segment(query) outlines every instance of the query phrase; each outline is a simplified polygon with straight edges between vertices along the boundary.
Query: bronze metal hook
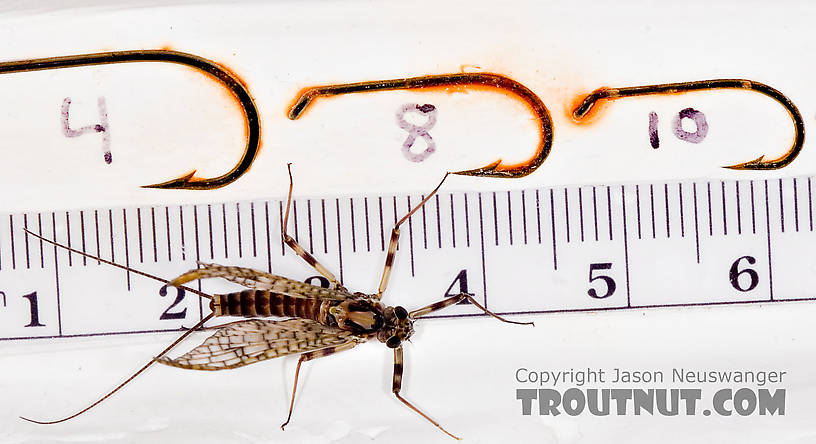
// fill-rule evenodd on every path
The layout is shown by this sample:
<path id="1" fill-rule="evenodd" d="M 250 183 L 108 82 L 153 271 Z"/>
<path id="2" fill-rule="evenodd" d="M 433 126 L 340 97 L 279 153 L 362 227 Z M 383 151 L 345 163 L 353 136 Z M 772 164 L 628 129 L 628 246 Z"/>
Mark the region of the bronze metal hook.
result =
<path id="1" fill-rule="evenodd" d="M 796 106 L 783 94 L 769 85 L 754 81 L 742 79 L 715 79 L 710 80 L 619 88 L 601 88 L 586 96 L 580 105 L 575 108 L 572 114 L 574 119 L 580 120 L 588 115 L 597 102 L 627 97 L 657 94 L 670 94 L 713 89 L 743 89 L 757 92 L 765 95 L 780 103 L 788 112 L 794 124 L 795 134 L 791 148 L 779 158 L 764 161 L 764 155 L 750 161 L 723 167 L 738 170 L 766 170 L 783 168 L 792 162 L 801 151 L 804 140 L 804 125 L 802 117 Z"/>
<path id="2" fill-rule="evenodd" d="M 212 189 L 222 187 L 233 182 L 249 169 L 257 154 L 260 144 L 260 125 L 258 111 L 246 86 L 237 75 L 213 61 L 191 54 L 169 50 L 129 50 L 23 60 L 0 63 L 0 74 L 9 73 L 35 71 L 95 65 L 142 62 L 158 62 L 173 63 L 192 67 L 209 75 L 226 87 L 241 105 L 247 132 L 247 140 L 244 154 L 238 162 L 228 173 L 212 178 L 194 178 L 195 171 L 165 182 L 143 186 L 147 188 L 176 189 Z"/>
<path id="3" fill-rule="evenodd" d="M 311 87 L 301 90 L 287 116 L 293 120 L 298 119 L 315 98 L 374 91 L 411 89 L 479 86 L 493 88 L 515 95 L 527 104 L 537 120 L 540 131 L 540 140 L 536 150 L 530 159 L 520 163 L 511 165 L 503 165 L 501 159 L 479 168 L 455 172 L 453 174 L 476 176 L 512 178 L 525 176 L 536 170 L 544 161 L 551 150 L 553 134 L 553 126 L 549 111 L 537 95 L 520 83 L 505 76 L 489 73 L 457 73 L 387 80 L 382 80 Z"/>

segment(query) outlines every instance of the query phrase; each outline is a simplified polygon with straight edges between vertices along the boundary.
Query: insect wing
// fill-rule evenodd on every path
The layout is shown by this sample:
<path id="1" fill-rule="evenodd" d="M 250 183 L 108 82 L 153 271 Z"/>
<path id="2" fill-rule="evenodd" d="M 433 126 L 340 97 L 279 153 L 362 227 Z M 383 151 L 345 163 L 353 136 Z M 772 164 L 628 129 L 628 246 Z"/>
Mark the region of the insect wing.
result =
<path id="1" fill-rule="evenodd" d="M 280 276 L 249 268 L 205 263 L 199 262 L 199 268 L 180 275 L 168 284 L 177 286 L 198 279 L 215 278 L 219 277 L 253 289 L 262 290 L 267 290 L 278 293 L 294 296 L 316 297 L 326 299 L 345 299 L 354 296 L 347 292 L 339 289 L 328 289 Z"/>
<path id="2" fill-rule="evenodd" d="M 324 326 L 316 322 L 305 319 L 269 320 L 253 320 L 236 321 L 221 326 L 218 331 L 197 347 L 185 354 L 174 359 L 160 357 L 157 362 L 170 366 L 198 370 L 217 370 L 230 369 L 281 356 L 300 353 L 346 343 L 355 338 L 348 332 Z"/>

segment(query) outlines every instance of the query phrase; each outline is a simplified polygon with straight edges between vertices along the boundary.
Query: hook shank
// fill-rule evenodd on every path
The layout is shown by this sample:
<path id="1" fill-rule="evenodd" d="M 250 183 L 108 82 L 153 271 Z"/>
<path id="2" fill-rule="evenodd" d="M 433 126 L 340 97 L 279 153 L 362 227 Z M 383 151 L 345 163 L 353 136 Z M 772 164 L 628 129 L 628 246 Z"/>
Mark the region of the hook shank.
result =
<path id="1" fill-rule="evenodd" d="M 506 165 L 499 159 L 483 167 L 451 173 L 462 175 L 511 178 L 525 176 L 533 172 L 544 162 L 552 147 L 553 125 L 548 109 L 538 96 L 519 82 L 501 75 L 489 73 L 458 73 L 372 81 L 311 87 L 301 90 L 287 116 L 293 120 L 298 119 L 315 98 L 341 95 L 345 94 L 378 91 L 445 87 L 478 86 L 493 88 L 513 94 L 527 104 L 534 115 L 540 132 L 539 144 L 531 157 L 527 160 L 518 164 Z"/>
<path id="2" fill-rule="evenodd" d="M 723 167 L 738 170 L 766 170 L 783 168 L 792 162 L 801 151 L 804 141 L 804 125 L 802 117 L 796 106 L 781 92 L 770 86 L 756 81 L 741 79 L 714 79 L 708 80 L 654 85 L 619 88 L 601 88 L 586 96 L 580 105 L 573 110 L 573 118 L 580 120 L 586 116 L 599 101 L 636 96 L 659 94 L 670 94 L 713 89 L 742 89 L 757 92 L 767 96 L 781 104 L 787 111 L 793 122 L 795 134 L 792 145 L 788 151 L 777 159 L 764 160 L 764 155 L 750 161 Z"/>
<path id="3" fill-rule="evenodd" d="M 195 171 L 165 182 L 144 186 L 148 188 L 175 189 L 212 189 L 222 187 L 233 182 L 247 171 L 256 157 L 260 144 L 260 124 L 258 110 L 246 86 L 237 75 L 213 61 L 191 54 L 168 50 L 129 50 L 23 60 L 6 62 L 0 62 L 0 74 L 35 71 L 108 64 L 144 62 L 158 62 L 179 64 L 193 68 L 207 74 L 227 88 L 239 103 L 241 107 L 247 131 L 247 140 L 244 153 L 236 165 L 228 172 L 220 176 L 212 178 L 194 178 Z"/>

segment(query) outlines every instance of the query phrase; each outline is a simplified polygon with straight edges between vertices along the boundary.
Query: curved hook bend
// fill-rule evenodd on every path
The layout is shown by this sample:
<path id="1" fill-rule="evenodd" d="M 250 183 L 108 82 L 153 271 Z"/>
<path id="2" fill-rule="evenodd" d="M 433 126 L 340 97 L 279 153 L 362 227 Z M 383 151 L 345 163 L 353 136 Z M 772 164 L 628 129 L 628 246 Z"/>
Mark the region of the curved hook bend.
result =
<path id="1" fill-rule="evenodd" d="M 766 95 L 781 104 L 789 114 L 793 122 L 795 133 L 791 148 L 779 158 L 764 161 L 764 155 L 750 161 L 723 167 L 738 170 L 766 170 L 783 168 L 792 162 L 801 151 L 804 140 L 804 125 L 802 117 L 796 106 L 783 94 L 771 86 L 756 81 L 741 79 L 716 79 L 710 80 L 619 88 L 601 88 L 586 96 L 580 105 L 572 113 L 574 119 L 579 120 L 585 117 L 599 101 L 635 96 L 658 94 L 670 94 L 712 89 L 743 89 L 757 92 Z"/>
<path id="2" fill-rule="evenodd" d="M 537 95 L 520 83 L 502 75 L 487 73 L 461 73 L 457 74 L 446 74 L 387 80 L 382 80 L 311 87 L 301 90 L 287 116 L 293 120 L 298 119 L 315 98 L 374 91 L 472 86 L 488 87 L 511 93 L 519 98 L 527 104 L 538 121 L 540 132 L 540 140 L 537 148 L 530 159 L 517 164 L 506 165 L 499 159 L 483 167 L 455 172 L 451 174 L 476 176 L 512 178 L 525 176 L 536 170 L 544 161 L 551 150 L 553 134 L 553 126 L 549 111 Z"/>
<path id="3" fill-rule="evenodd" d="M 256 157 L 260 143 L 260 125 L 258 111 L 247 88 L 237 75 L 213 61 L 191 54 L 168 50 L 130 50 L 76 55 L 5 62 L 0 62 L 0 74 L 77 67 L 83 66 L 141 62 L 160 62 L 180 64 L 199 70 L 209 75 L 228 89 L 241 105 L 247 131 L 247 141 L 243 156 L 229 172 L 215 178 L 194 178 L 195 171 L 166 182 L 143 186 L 147 188 L 176 189 L 214 189 L 230 184 L 247 171 Z"/>

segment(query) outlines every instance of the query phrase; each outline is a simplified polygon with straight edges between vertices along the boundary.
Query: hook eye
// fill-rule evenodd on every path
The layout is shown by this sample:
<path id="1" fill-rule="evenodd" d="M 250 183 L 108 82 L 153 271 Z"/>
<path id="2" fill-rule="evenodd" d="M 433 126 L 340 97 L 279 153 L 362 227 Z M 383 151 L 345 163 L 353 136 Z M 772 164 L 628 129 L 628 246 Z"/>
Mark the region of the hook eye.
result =
<path id="1" fill-rule="evenodd" d="M 502 75 L 487 73 L 457 73 L 387 80 L 381 80 L 310 87 L 301 90 L 287 116 L 293 120 L 298 119 L 315 98 L 336 96 L 345 94 L 378 91 L 449 87 L 462 87 L 477 86 L 493 88 L 513 94 L 525 103 L 534 115 L 540 132 L 539 144 L 529 159 L 521 163 L 509 165 L 503 164 L 501 159 L 479 168 L 454 172 L 453 174 L 487 177 L 515 178 L 529 175 L 544 162 L 552 147 L 553 126 L 549 111 L 537 95 L 520 83 Z"/>
<path id="2" fill-rule="evenodd" d="M 798 109 L 784 94 L 770 86 L 756 81 L 741 79 L 716 79 L 709 80 L 619 88 L 600 88 L 585 97 L 583 101 L 573 110 L 572 115 L 575 120 L 580 120 L 587 116 L 599 102 L 627 97 L 661 94 L 671 94 L 714 89 L 742 89 L 756 92 L 768 96 L 782 105 L 786 110 L 793 121 L 794 129 L 794 140 L 789 150 L 779 158 L 766 160 L 764 155 L 750 161 L 722 167 L 737 170 L 766 170 L 783 168 L 792 162 L 801 151 L 804 140 L 804 126 L 802 117 Z"/>
<path id="3" fill-rule="evenodd" d="M 174 179 L 160 183 L 143 186 L 147 188 L 176 189 L 195 189 L 200 190 L 220 188 L 233 182 L 249 169 L 257 154 L 260 144 L 260 122 L 257 108 L 245 84 L 237 75 L 213 61 L 191 54 L 168 50 L 132 50 L 126 51 L 107 52 L 24 60 L 0 63 L 0 74 L 58 69 L 85 66 L 124 63 L 149 62 L 172 63 L 191 67 L 207 74 L 226 88 L 240 104 L 247 129 L 247 142 L 242 157 L 232 169 L 223 175 L 211 178 L 194 178 L 195 171 Z"/>

